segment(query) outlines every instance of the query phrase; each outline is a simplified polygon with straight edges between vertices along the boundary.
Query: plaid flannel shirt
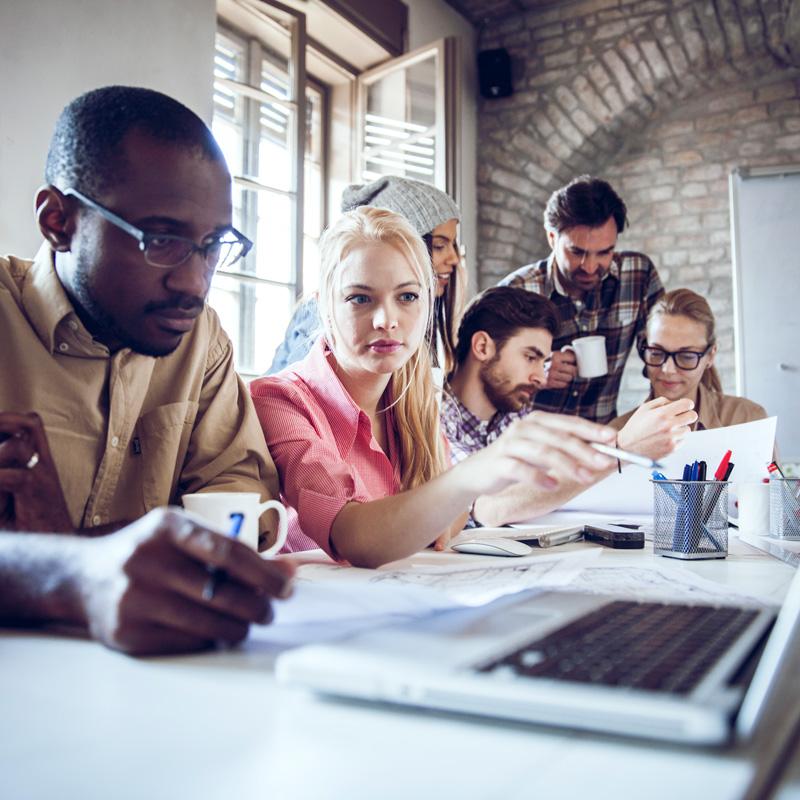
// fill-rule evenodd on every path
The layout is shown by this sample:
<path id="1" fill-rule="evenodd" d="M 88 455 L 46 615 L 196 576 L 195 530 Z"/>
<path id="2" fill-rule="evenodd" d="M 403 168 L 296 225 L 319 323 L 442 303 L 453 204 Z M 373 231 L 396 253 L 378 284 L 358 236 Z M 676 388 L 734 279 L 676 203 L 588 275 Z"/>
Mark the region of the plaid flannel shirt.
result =
<path id="1" fill-rule="evenodd" d="M 440 415 L 441 428 L 450 445 L 450 460 L 453 465 L 458 463 L 484 448 L 497 439 L 513 421 L 524 416 L 532 411 L 532 406 L 528 406 L 517 412 L 506 413 L 497 411 L 490 420 L 481 420 L 464 406 L 447 386 L 442 396 Z M 465 528 L 481 527 L 471 512 L 465 524 Z"/>
<path id="2" fill-rule="evenodd" d="M 603 424 L 617 416 L 616 403 L 624 366 L 640 332 L 645 330 L 647 317 L 653 305 L 663 294 L 664 290 L 654 265 L 646 255 L 633 252 L 619 252 L 614 254 L 609 271 L 597 288 L 580 300 L 573 299 L 565 293 L 555 275 L 553 257 L 520 268 L 503 279 L 499 284 L 523 288 L 547 297 L 555 304 L 559 320 L 559 331 L 553 342 L 554 352 L 578 337 L 592 335 L 605 335 L 609 374 L 593 379 L 575 378 L 569 387 L 562 389 L 541 390 L 534 396 L 534 409 L 577 415 Z"/>
<path id="3" fill-rule="evenodd" d="M 488 420 L 481 420 L 465 407 L 447 387 L 443 394 L 440 413 L 441 428 L 450 445 L 451 464 L 456 464 L 489 445 L 515 420 L 533 411 L 531 405 L 518 412 L 509 413 L 497 412 Z"/>

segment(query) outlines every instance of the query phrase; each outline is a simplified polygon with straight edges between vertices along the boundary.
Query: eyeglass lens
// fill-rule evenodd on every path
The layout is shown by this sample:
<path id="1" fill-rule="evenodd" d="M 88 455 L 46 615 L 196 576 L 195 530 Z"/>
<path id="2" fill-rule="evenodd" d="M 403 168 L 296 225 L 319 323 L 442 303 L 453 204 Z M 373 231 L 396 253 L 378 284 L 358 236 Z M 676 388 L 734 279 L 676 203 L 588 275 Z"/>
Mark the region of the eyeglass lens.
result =
<path id="1" fill-rule="evenodd" d="M 186 261 L 195 250 L 201 250 L 209 268 L 216 268 L 233 264 L 243 254 L 244 244 L 237 239 L 219 239 L 210 243 L 203 248 L 199 248 L 190 241 L 180 238 L 157 237 L 147 241 L 144 250 L 145 258 L 153 265 L 166 267 L 177 266 Z"/>
<path id="2" fill-rule="evenodd" d="M 697 367 L 703 354 L 693 351 L 682 351 L 674 353 L 669 353 L 659 348 L 644 348 L 644 359 L 646 364 L 650 366 L 663 366 L 671 355 L 677 367 L 683 369 L 691 370 Z"/>

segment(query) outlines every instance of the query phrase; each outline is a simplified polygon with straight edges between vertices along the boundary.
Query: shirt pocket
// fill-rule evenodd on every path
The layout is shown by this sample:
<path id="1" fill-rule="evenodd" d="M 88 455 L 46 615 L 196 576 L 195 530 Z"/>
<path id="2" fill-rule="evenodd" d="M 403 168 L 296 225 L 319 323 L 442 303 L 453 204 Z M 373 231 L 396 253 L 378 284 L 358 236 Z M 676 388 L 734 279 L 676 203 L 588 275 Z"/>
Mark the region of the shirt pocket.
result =
<path id="1" fill-rule="evenodd" d="M 188 400 L 157 407 L 139 418 L 135 435 L 139 442 L 142 460 L 142 492 L 146 510 L 170 504 L 182 470 L 199 404 Z"/>

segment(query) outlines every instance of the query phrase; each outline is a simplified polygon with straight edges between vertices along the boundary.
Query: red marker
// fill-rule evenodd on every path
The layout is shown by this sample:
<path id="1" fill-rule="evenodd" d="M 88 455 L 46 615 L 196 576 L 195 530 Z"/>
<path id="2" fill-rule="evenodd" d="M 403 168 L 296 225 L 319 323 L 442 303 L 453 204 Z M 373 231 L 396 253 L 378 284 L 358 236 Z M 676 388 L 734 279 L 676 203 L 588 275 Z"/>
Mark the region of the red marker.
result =
<path id="1" fill-rule="evenodd" d="M 714 474 L 714 479 L 717 481 L 721 481 L 725 480 L 729 462 L 732 455 L 732 451 L 728 450 L 723 457 L 717 469 Z"/>
<path id="2" fill-rule="evenodd" d="M 770 478 L 775 479 L 780 479 L 785 478 L 780 468 L 777 463 L 773 461 L 767 467 Z"/>

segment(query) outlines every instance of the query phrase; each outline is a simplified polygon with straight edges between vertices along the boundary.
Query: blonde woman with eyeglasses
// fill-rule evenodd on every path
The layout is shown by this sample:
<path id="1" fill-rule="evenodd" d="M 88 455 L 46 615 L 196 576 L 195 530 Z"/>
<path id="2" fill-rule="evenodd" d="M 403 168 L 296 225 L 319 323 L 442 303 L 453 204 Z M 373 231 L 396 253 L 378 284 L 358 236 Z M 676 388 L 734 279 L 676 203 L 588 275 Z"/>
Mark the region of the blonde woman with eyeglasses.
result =
<path id="1" fill-rule="evenodd" d="M 490 446 L 450 469 L 446 441 L 441 433 L 430 362 L 429 332 L 435 293 L 433 273 L 425 243 L 404 218 L 389 211 L 364 206 L 347 213 L 322 237 L 319 308 L 324 334 L 304 360 L 275 375 L 252 382 L 251 391 L 270 452 L 280 473 L 282 499 L 290 509 L 288 551 L 320 547 L 337 560 L 369 568 L 407 556 L 433 543 L 441 550 L 452 535 L 460 530 L 475 499 L 521 481 L 553 488 L 568 476 L 589 483 L 613 462 L 587 445 L 589 441 L 613 442 L 614 430 L 581 419 L 537 413 L 514 424 Z"/>
<path id="2" fill-rule="evenodd" d="M 693 428 L 699 430 L 723 427 L 765 418 L 767 414 L 764 408 L 748 399 L 724 394 L 718 372 L 714 364 L 717 353 L 714 315 L 706 299 L 691 290 L 683 288 L 666 293 L 654 306 L 649 315 L 646 330 L 646 337 L 639 345 L 639 353 L 644 363 L 644 373 L 651 383 L 650 403 L 660 399 L 664 402 L 687 398 L 693 401 L 698 418 Z M 632 417 L 633 411 L 614 420 L 610 424 L 618 430 Z"/>

